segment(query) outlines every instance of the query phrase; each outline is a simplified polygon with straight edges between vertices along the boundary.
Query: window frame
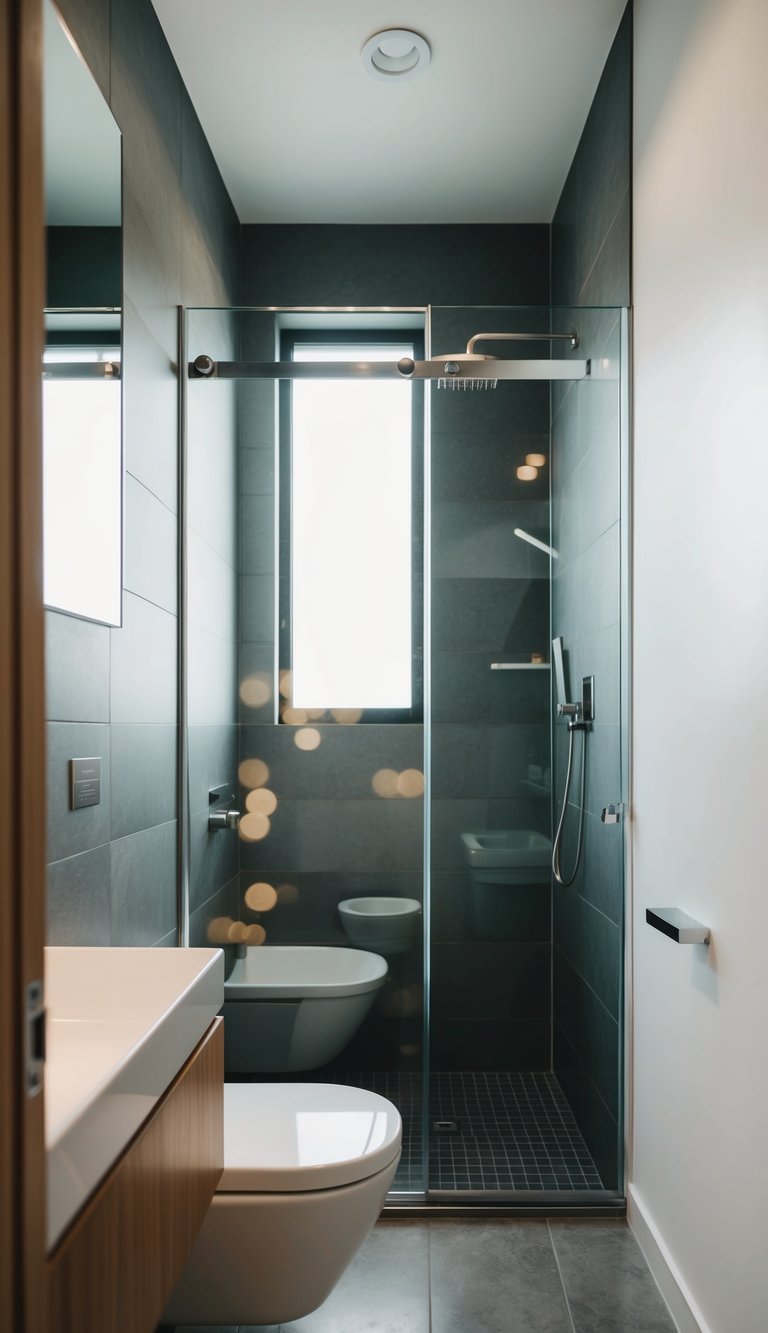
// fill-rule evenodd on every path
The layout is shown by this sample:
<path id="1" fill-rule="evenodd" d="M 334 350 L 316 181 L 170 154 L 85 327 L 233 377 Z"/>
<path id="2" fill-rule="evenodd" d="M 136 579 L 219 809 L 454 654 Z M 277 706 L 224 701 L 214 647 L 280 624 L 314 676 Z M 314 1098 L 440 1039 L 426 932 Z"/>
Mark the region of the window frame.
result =
<path id="1" fill-rule="evenodd" d="M 411 707 L 407 709 L 363 709 L 359 720 L 360 724 L 417 724 L 423 722 L 424 643 L 424 482 L 425 390 L 422 382 L 412 382 L 411 417 L 411 605 L 412 624 L 411 663 L 412 680 Z M 280 680 L 292 665 L 291 542 L 293 457 L 292 423 L 293 381 L 283 380 L 279 387 L 278 452 L 279 497 L 278 518 L 278 668 Z M 383 329 L 315 328 L 282 330 L 280 336 L 280 361 L 293 361 L 296 346 L 360 346 L 412 346 L 414 359 L 424 359 L 424 330 L 389 326 Z M 342 705 L 330 705 L 319 724 L 335 722 L 330 709 Z M 278 722 L 282 723 L 282 709 L 278 706 Z"/>

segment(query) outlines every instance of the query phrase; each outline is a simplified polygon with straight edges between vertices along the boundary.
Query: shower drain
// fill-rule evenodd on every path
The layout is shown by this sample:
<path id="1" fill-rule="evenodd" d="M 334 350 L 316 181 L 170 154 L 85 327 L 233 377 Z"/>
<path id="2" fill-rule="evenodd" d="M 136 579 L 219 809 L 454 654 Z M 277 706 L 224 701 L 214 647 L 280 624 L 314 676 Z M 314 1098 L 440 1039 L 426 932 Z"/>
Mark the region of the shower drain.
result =
<path id="1" fill-rule="evenodd" d="M 440 1119 L 432 1122 L 431 1128 L 434 1133 L 444 1135 L 455 1135 L 460 1134 L 460 1126 L 458 1121 L 450 1119 Z"/>

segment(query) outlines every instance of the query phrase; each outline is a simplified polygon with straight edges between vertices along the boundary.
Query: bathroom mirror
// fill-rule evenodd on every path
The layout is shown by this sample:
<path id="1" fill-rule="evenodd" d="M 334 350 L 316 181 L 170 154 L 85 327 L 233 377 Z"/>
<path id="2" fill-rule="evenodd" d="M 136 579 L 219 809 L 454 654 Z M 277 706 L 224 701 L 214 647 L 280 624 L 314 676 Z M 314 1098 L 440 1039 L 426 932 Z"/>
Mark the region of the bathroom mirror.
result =
<path id="1" fill-rule="evenodd" d="M 122 604 L 122 521 L 123 497 L 121 362 L 122 327 L 121 134 L 98 87 L 51 1 L 44 4 L 44 153 L 47 257 L 46 344 L 43 374 L 44 552 L 44 599 L 47 606 L 98 622 L 120 625 Z"/>

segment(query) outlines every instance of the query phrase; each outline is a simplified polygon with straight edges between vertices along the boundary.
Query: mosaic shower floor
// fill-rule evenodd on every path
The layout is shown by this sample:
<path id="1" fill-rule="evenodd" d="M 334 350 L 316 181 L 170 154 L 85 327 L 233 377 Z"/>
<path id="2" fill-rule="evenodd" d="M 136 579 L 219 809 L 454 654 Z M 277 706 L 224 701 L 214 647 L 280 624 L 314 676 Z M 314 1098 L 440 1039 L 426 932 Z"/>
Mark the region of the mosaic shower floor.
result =
<path id="1" fill-rule="evenodd" d="M 602 1190 L 602 1181 L 556 1077 L 552 1073 L 470 1072 L 433 1073 L 429 1078 L 430 1107 L 429 1188 L 441 1191 L 547 1191 Z M 337 1081 L 368 1088 L 385 1096 L 399 1108 L 403 1121 L 403 1151 L 393 1191 L 423 1191 L 421 1074 L 415 1073 L 351 1073 L 337 1077 Z"/>

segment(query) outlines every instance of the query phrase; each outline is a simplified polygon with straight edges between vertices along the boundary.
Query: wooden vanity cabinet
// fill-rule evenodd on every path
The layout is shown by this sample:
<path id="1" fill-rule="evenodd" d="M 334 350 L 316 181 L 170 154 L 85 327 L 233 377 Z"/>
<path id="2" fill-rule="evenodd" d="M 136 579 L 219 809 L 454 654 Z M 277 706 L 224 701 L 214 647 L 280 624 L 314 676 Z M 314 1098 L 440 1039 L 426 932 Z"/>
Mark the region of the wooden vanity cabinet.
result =
<path id="1" fill-rule="evenodd" d="M 153 1333 L 207 1211 L 223 1169 L 223 1023 L 217 1018 L 132 1141 L 47 1259 L 48 1333 Z"/>

